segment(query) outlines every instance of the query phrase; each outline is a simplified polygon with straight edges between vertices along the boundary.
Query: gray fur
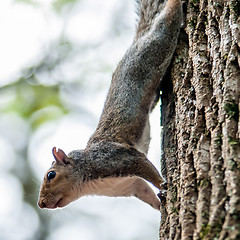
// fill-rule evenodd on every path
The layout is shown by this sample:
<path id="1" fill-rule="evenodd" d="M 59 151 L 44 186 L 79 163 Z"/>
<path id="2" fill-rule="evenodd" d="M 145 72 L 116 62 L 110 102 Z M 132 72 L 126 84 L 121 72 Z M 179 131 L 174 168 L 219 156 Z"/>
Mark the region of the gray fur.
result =
<path id="1" fill-rule="evenodd" d="M 95 132 L 89 140 L 87 146 L 84 150 L 77 150 L 70 152 L 67 157 L 61 149 L 58 153 L 55 148 L 53 152 L 56 160 L 49 171 L 56 171 L 56 178 L 49 180 L 46 173 L 40 192 L 39 201 L 40 208 L 52 208 L 65 206 L 72 201 L 86 194 L 96 194 L 105 194 L 109 196 L 135 196 L 159 210 L 159 201 L 145 181 L 146 179 L 159 189 L 164 181 L 157 170 L 146 156 L 150 139 L 148 123 L 149 114 L 156 98 L 156 93 L 160 82 L 170 62 L 176 47 L 182 18 L 181 0 L 169 0 L 165 3 L 158 0 L 139 0 L 140 7 L 139 16 L 140 17 L 136 36 L 131 46 L 126 53 L 114 73 L 102 114 Z M 128 185 L 125 189 L 124 184 Z"/>

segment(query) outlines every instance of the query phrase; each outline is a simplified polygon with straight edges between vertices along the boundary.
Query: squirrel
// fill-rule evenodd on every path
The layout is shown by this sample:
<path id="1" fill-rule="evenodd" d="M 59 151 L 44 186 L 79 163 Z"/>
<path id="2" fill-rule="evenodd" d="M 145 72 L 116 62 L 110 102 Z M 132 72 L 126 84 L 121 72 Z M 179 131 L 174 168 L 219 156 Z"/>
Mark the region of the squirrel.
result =
<path id="1" fill-rule="evenodd" d="M 135 196 L 159 211 L 161 202 L 147 182 L 151 183 L 161 191 L 165 191 L 163 185 L 165 181 L 153 164 L 146 157 L 150 140 L 150 132 L 149 115 L 156 102 L 156 94 L 162 79 L 169 65 L 176 47 L 182 20 L 182 4 L 180 0 L 168 0 L 164 3 L 158 0 L 138 0 L 139 8 L 139 17 L 136 35 L 132 44 L 120 62 L 113 74 L 111 83 L 102 113 L 96 130 L 89 140 L 85 149 L 72 151 L 67 155 L 60 149 L 53 148 L 53 155 L 55 159 L 51 167 L 46 173 L 39 192 L 38 204 L 39 208 L 48 208 L 52 209 L 65 206 L 82 196 L 90 195 L 121 196 Z"/>

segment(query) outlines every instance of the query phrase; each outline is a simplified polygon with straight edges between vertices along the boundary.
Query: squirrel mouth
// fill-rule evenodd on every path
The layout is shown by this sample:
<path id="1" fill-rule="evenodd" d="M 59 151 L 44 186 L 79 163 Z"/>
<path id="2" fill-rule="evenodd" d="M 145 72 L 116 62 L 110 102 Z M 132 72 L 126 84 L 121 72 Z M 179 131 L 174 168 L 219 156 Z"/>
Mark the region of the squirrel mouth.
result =
<path id="1" fill-rule="evenodd" d="M 54 208 L 61 207 L 63 207 L 62 201 L 63 203 L 63 198 L 60 198 L 55 205 Z"/>

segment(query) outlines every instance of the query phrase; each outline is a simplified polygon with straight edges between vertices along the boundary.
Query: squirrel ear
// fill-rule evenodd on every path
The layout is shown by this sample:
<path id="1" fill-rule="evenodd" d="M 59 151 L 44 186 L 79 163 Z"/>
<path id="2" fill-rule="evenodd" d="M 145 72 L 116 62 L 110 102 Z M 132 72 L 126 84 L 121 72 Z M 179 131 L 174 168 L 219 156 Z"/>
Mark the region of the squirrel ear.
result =
<path id="1" fill-rule="evenodd" d="M 67 156 L 63 150 L 59 149 L 57 150 L 59 151 L 56 151 L 56 147 L 53 147 L 52 152 L 54 157 L 56 161 L 56 162 L 61 163 L 68 164 L 70 163 Z"/>

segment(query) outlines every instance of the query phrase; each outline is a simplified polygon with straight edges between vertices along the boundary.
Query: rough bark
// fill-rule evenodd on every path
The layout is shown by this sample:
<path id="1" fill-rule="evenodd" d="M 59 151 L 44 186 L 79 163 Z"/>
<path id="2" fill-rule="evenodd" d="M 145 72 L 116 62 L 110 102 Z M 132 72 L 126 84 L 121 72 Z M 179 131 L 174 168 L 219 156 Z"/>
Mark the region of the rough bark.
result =
<path id="1" fill-rule="evenodd" d="M 171 67 L 164 80 L 162 99 L 163 152 L 162 161 L 165 166 L 165 172 L 168 183 L 168 189 L 166 203 L 161 209 L 162 217 L 160 231 L 160 239 L 240 239 L 240 119 L 239 115 L 240 101 L 240 1 L 229 0 L 191 0 L 184 3 L 185 19 L 185 25 L 182 31 L 178 48 Z"/>

